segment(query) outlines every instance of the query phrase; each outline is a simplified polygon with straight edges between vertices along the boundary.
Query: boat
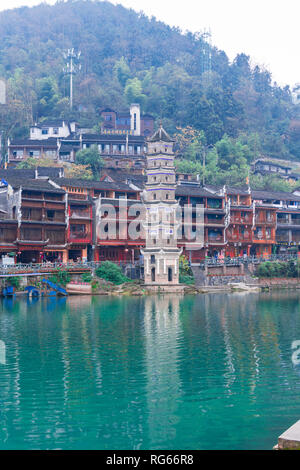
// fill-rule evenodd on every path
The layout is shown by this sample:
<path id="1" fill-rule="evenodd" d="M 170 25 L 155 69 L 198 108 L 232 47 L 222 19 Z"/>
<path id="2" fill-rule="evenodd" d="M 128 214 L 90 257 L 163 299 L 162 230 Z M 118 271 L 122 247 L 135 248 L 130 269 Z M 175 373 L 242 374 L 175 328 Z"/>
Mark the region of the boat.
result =
<path id="1" fill-rule="evenodd" d="M 2 296 L 5 297 L 10 297 L 14 296 L 15 292 L 15 288 L 12 286 L 7 286 L 2 288 Z"/>
<path id="2" fill-rule="evenodd" d="M 71 282 L 66 285 L 66 290 L 68 294 L 74 295 L 78 294 L 76 295 L 92 294 L 92 287 L 90 283 L 83 283 L 85 282 L 80 283 L 75 282 Z"/>

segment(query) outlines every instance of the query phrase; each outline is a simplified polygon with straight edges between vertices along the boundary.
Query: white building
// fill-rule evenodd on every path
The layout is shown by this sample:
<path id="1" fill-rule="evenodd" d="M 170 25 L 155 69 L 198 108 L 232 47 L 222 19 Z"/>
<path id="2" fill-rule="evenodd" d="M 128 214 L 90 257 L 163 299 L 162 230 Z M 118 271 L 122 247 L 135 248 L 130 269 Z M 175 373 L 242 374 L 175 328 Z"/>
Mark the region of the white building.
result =
<path id="1" fill-rule="evenodd" d="M 65 138 L 70 136 L 71 134 L 76 132 L 76 122 L 69 122 L 62 120 L 56 120 L 54 121 L 45 121 L 41 123 L 31 126 L 30 131 L 30 140 L 43 140 L 48 139 L 52 137 L 57 138 Z"/>

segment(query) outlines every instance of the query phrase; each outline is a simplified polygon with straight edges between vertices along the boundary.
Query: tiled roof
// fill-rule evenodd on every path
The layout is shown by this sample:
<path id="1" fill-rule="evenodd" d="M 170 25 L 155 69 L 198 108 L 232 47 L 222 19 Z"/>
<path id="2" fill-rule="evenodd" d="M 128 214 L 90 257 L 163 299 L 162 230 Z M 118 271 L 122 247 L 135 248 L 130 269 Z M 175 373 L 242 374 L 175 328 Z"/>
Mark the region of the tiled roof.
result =
<path id="1" fill-rule="evenodd" d="M 126 134 L 104 133 L 102 134 L 82 134 L 82 142 L 97 142 L 114 141 L 124 143 L 126 142 Z M 145 137 L 143 136 L 136 136 L 129 134 L 128 135 L 128 142 L 131 143 L 137 142 L 138 143 L 144 143 L 145 141 Z"/>
<path id="2" fill-rule="evenodd" d="M 248 191 L 248 187 L 239 188 L 231 187 L 226 187 L 226 190 L 227 194 L 238 195 L 250 195 Z"/>
<path id="3" fill-rule="evenodd" d="M 0 176 L 5 178 L 6 176 L 9 177 L 17 179 L 15 180 L 24 179 L 35 179 L 36 175 L 36 169 L 22 169 L 10 168 L 8 169 L 0 169 Z M 64 172 L 64 167 L 42 167 L 38 166 L 37 169 L 38 176 L 45 177 L 59 177 L 60 174 Z"/>
<path id="4" fill-rule="evenodd" d="M 17 189 L 21 187 L 26 190 L 41 191 L 60 193 L 63 194 L 65 191 L 52 185 L 49 181 L 41 179 L 36 179 L 24 178 L 13 176 L 6 176 L 5 179 L 13 188 Z"/>
<path id="5" fill-rule="evenodd" d="M 138 175 L 128 172 L 117 169 L 108 169 L 110 170 L 103 169 L 102 172 L 103 176 L 107 175 L 109 177 L 114 181 L 117 182 L 121 182 L 125 183 L 129 181 L 130 181 L 134 184 L 140 186 L 144 186 L 145 183 L 147 179 L 145 175 Z"/>
<path id="6" fill-rule="evenodd" d="M 20 146 L 39 147 L 46 147 L 57 148 L 57 138 L 50 138 L 48 139 L 35 140 L 33 139 L 17 139 L 13 141 L 10 142 L 10 147 L 15 146 Z"/>
<path id="7" fill-rule="evenodd" d="M 64 172 L 64 168 L 62 167 L 42 167 L 38 166 L 37 169 L 38 176 L 44 176 L 55 177 L 59 177 L 61 173 L 63 176 Z"/>
<path id="8" fill-rule="evenodd" d="M 201 186 L 187 185 L 178 185 L 176 189 L 176 196 L 197 196 L 201 197 L 218 198 L 222 198 L 222 196 L 210 192 Z"/>
<path id="9" fill-rule="evenodd" d="M 299 196 L 295 196 L 293 193 L 283 192 L 268 191 L 264 190 L 265 191 L 257 190 L 253 190 L 251 191 L 252 197 L 253 199 L 264 200 L 289 200 L 300 201 L 300 197 Z"/>
<path id="10" fill-rule="evenodd" d="M 148 138 L 148 141 L 153 142 L 163 141 L 164 142 L 175 142 L 163 128 L 161 125 L 157 130 L 152 136 Z"/>
<path id="11" fill-rule="evenodd" d="M 14 169 L 8 168 L 10 169 L 0 169 L 0 178 L 9 178 L 23 179 L 21 178 L 27 179 L 25 178 L 34 179 L 35 177 L 35 170 L 33 169 Z"/>
<path id="12" fill-rule="evenodd" d="M 66 186 L 86 188 L 104 190 L 117 190 L 133 192 L 135 191 L 127 184 L 120 182 L 109 182 L 89 180 L 70 178 L 54 178 L 55 183 L 61 186 Z"/>

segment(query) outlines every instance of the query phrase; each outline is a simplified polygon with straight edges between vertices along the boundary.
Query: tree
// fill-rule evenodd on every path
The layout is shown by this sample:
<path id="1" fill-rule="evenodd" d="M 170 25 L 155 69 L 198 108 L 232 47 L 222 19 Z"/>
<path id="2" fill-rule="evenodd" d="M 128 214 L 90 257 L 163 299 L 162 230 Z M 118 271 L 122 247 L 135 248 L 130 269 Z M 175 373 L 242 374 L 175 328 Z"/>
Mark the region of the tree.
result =
<path id="1" fill-rule="evenodd" d="M 127 80 L 124 93 L 128 104 L 134 103 L 138 103 L 142 106 L 145 102 L 146 98 L 146 95 L 142 93 L 142 84 L 140 80 L 136 77 L 135 78 Z"/>
<path id="2" fill-rule="evenodd" d="M 33 157 L 28 157 L 28 158 L 19 163 L 16 168 L 19 169 L 34 169 L 38 167 L 58 167 L 63 166 L 57 162 L 51 159 L 45 158 L 42 159 Z"/>
<path id="3" fill-rule="evenodd" d="M 104 163 L 101 157 L 97 146 L 93 145 L 89 148 L 83 149 L 77 152 L 76 157 L 76 163 L 78 164 L 85 165 L 89 165 L 92 171 L 93 175 L 93 176 L 96 180 L 99 176 L 99 173 L 103 167 Z"/>
<path id="4" fill-rule="evenodd" d="M 57 82 L 56 82 L 55 78 L 49 76 L 44 78 L 39 79 L 36 81 L 37 95 L 37 111 L 39 116 L 47 116 L 51 115 L 60 98 Z"/>
<path id="5" fill-rule="evenodd" d="M 72 165 L 65 166 L 65 168 L 64 172 L 66 177 L 69 178 L 82 179 L 86 179 L 88 180 L 93 179 L 93 173 L 91 169 L 90 165 L 75 164 L 70 164 Z"/>
<path id="6" fill-rule="evenodd" d="M 122 56 L 115 64 L 113 69 L 116 76 L 121 86 L 124 88 L 127 81 L 130 77 L 131 73 L 126 61 L 124 57 Z"/>

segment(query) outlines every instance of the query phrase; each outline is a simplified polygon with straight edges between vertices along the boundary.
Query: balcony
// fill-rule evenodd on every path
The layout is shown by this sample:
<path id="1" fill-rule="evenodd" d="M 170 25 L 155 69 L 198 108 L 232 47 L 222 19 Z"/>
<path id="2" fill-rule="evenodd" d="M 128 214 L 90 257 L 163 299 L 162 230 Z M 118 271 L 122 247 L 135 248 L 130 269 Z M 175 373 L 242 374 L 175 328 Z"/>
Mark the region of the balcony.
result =
<path id="1" fill-rule="evenodd" d="M 72 192 L 68 192 L 68 195 L 69 199 L 83 200 L 87 200 L 87 195 L 85 194 L 77 194 Z"/>
<path id="2" fill-rule="evenodd" d="M 224 221 L 223 218 L 219 219 L 212 219 L 205 217 L 204 222 L 205 225 L 224 225 Z M 192 222 L 195 223 L 196 221 L 196 219 L 192 219 Z"/>
<path id="3" fill-rule="evenodd" d="M 214 243 L 219 243 L 217 244 L 224 243 L 223 237 L 221 236 L 211 237 L 213 236 L 208 236 L 208 242 L 213 244 Z"/>
<path id="4" fill-rule="evenodd" d="M 70 216 L 71 219 L 89 219 L 91 218 L 90 211 L 84 211 L 76 210 L 78 211 L 73 210 L 75 211 L 71 211 Z"/>
<path id="5" fill-rule="evenodd" d="M 242 224 L 252 224 L 252 217 L 250 216 L 244 217 L 235 216 L 231 217 L 231 223 Z"/>
<path id="6" fill-rule="evenodd" d="M 263 219 L 259 217 L 255 217 L 255 223 L 258 224 L 274 224 L 276 219 L 274 218 L 276 217 L 269 217 L 265 219 Z"/>
<path id="7" fill-rule="evenodd" d="M 80 243 L 81 242 L 87 242 L 91 241 L 91 234 L 89 233 L 85 233 L 80 232 L 76 233 L 70 233 L 69 237 L 69 241 L 74 242 Z"/>

